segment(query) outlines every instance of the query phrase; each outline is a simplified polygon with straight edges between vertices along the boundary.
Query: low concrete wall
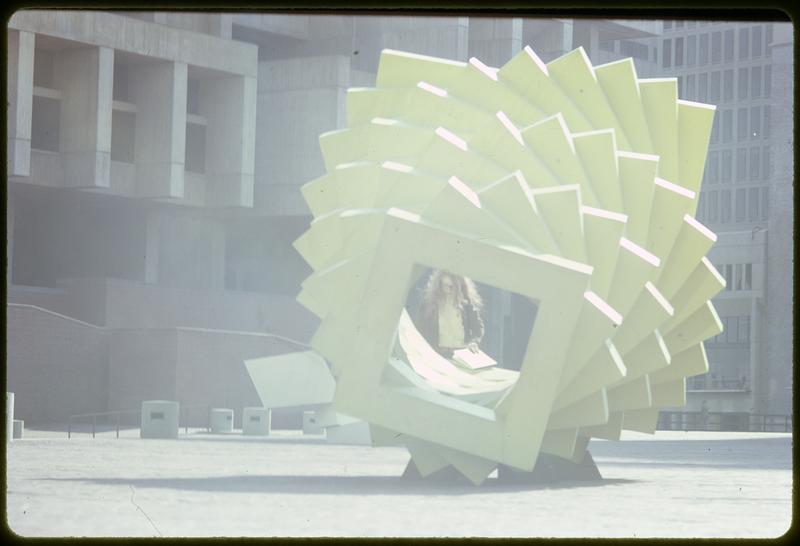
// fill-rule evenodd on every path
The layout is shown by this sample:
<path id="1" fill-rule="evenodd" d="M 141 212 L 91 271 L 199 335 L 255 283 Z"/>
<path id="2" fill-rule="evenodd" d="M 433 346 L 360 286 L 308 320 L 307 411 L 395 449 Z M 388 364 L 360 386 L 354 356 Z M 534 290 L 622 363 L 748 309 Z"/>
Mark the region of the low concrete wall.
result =
<path id="1" fill-rule="evenodd" d="M 164 287 L 120 279 L 83 278 L 58 281 L 69 294 L 69 314 L 83 320 L 112 328 L 157 329 L 180 327 L 201 328 L 250 332 L 268 332 L 304 341 L 311 339 L 319 320 L 304 308 L 291 296 L 238 291 L 222 291 L 194 290 Z"/>
<path id="2" fill-rule="evenodd" d="M 109 348 L 108 333 L 101 328 L 34 306 L 7 303 L 7 389 L 16 395 L 16 417 L 25 421 L 28 426 L 65 422 L 70 414 L 103 411 L 107 406 L 108 395 L 107 391 L 108 377 L 107 365 Z"/>

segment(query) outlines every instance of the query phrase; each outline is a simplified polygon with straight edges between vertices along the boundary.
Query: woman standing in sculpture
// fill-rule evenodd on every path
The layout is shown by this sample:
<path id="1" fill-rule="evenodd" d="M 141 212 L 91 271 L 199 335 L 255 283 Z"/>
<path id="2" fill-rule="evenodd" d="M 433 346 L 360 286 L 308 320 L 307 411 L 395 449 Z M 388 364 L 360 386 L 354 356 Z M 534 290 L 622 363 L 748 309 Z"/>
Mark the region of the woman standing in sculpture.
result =
<path id="1" fill-rule="evenodd" d="M 434 349 L 447 358 L 452 358 L 454 351 L 468 347 L 474 353 L 479 352 L 479 343 L 484 333 L 484 325 L 480 315 L 482 301 L 473 280 L 441 270 L 435 270 L 431 275 L 425 288 L 419 310 L 417 324 L 420 332 Z"/>

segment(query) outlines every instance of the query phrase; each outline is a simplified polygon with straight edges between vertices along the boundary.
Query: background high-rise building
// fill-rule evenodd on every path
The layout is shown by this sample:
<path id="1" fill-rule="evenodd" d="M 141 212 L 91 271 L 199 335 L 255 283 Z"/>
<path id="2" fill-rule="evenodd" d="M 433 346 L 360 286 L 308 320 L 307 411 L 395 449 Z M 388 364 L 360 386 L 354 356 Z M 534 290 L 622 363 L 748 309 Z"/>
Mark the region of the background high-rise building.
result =
<path id="1" fill-rule="evenodd" d="M 663 75 L 677 76 L 681 98 L 715 104 L 717 109 L 696 217 L 720 236 L 708 256 L 726 280 L 726 290 L 713 300 L 725 327 L 723 332 L 706 343 L 710 366 L 709 374 L 688 380 L 688 409 L 699 409 L 704 399 L 709 410 L 732 413 L 791 414 L 792 362 L 791 356 L 793 223 L 792 152 L 792 37 L 789 23 L 733 21 L 664 21 L 663 35 L 658 39 L 659 69 Z"/>
<path id="2" fill-rule="evenodd" d="M 595 65 L 631 56 L 641 77 L 678 76 L 681 97 L 719 105 L 698 215 L 721 236 L 710 257 L 728 280 L 729 289 L 715 301 L 727 330 L 708 345 L 711 373 L 689 383 L 689 409 L 708 399 L 712 410 L 790 414 L 792 245 L 792 38 L 789 24 L 615 20 L 134 12 L 20 11 L 11 18 L 8 34 L 8 132 L 7 279 L 8 387 L 17 393 L 17 414 L 30 423 L 62 422 L 69 413 L 136 408 L 141 399 L 160 398 L 238 408 L 259 403 L 241 360 L 305 348 L 318 322 L 293 299 L 310 270 L 291 245 L 312 220 L 299 186 L 325 173 L 317 136 L 346 126 L 345 95 L 348 87 L 373 85 L 381 49 L 392 48 L 465 61 L 472 56 L 498 67 L 528 44 L 547 62 L 581 45 Z M 520 352 L 527 311 L 513 295 L 487 288 L 487 348 L 502 358 Z"/>

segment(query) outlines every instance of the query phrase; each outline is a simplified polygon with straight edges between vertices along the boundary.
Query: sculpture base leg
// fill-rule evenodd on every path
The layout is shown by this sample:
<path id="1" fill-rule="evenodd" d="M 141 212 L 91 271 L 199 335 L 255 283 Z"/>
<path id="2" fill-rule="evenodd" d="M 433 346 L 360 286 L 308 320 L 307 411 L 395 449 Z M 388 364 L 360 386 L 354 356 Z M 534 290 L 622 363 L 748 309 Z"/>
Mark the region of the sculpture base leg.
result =
<path id="1" fill-rule="evenodd" d="M 586 451 L 581 463 L 575 463 L 566 459 L 552 455 L 540 453 L 535 466 L 531 472 L 520 471 L 501 464 L 498 469 L 498 482 L 508 484 L 550 484 L 571 481 L 600 481 L 602 477 L 590 453 Z"/>
<path id="2" fill-rule="evenodd" d="M 413 461 L 410 459 L 401 477 L 403 481 L 458 485 L 474 485 L 453 466 L 449 465 L 427 476 L 422 476 Z"/>

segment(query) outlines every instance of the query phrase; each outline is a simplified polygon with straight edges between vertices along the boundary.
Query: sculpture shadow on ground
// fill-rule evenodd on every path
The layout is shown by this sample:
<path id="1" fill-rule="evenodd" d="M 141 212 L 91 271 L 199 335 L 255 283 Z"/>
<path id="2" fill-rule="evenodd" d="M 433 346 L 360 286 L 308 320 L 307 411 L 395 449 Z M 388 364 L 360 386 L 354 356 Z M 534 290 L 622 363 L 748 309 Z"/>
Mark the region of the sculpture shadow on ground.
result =
<path id="1" fill-rule="evenodd" d="M 383 495 L 487 495 L 520 491 L 605 487 L 634 483 L 638 480 L 620 479 L 606 479 L 590 481 L 569 481 L 547 484 L 523 484 L 501 483 L 495 478 L 489 478 L 480 487 L 465 483 L 439 483 L 405 480 L 398 476 L 345 476 L 323 475 L 304 476 L 290 475 L 244 475 L 240 476 L 219 476 L 184 478 L 49 478 L 48 481 L 81 482 L 105 486 L 116 486 L 194 491 L 238 493 L 293 494 L 332 494 Z"/>

